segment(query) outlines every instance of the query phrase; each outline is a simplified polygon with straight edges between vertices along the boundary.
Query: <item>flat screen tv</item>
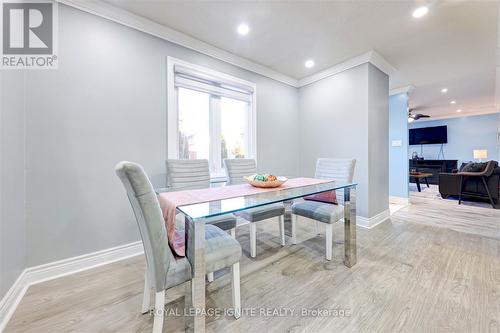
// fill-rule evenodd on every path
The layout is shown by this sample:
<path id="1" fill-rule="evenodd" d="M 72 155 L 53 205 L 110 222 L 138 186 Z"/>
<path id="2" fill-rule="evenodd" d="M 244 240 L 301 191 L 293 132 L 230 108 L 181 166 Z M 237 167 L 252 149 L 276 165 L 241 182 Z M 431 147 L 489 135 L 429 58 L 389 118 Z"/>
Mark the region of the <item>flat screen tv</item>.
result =
<path id="1" fill-rule="evenodd" d="M 447 126 L 438 126 L 434 127 L 430 127 L 414 129 L 409 129 L 409 144 L 412 145 L 435 144 L 443 144 L 447 143 Z"/>

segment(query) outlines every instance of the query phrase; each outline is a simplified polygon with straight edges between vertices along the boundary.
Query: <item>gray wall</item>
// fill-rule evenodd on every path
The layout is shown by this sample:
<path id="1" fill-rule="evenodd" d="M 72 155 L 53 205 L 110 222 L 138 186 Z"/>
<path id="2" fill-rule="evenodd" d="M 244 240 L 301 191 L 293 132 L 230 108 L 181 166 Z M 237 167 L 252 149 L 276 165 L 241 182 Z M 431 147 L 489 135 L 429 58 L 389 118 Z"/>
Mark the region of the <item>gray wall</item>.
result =
<path id="1" fill-rule="evenodd" d="M 20 71 L 0 71 L 0 78 L 0 298 L 6 293 L 25 267 L 26 262 L 25 219 L 25 176 L 24 109 L 24 73 Z"/>
<path id="2" fill-rule="evenodd" d="M 386 162 L 387 139 L 386 116 L 387 77 L 371 65 L 365 64 L 305 87 L 300 90 L 96 16 L 60 4 L 59 9 L 59 69 L 21 72 L 1 71 L 2 92 L 1 193 L 1 296 L 24 268 L 71 257 L 140 240 L 125 193 L 114 172 L 114 165 L 121 160 L 136 161 L 144 165 L 155 186 L 165 186 L 164 163 L 167 145 L 166 84 L 166 56 L 172 56 L 252 81 L 257 84 L 257 155 L 260 169 L 291 176 L 313 174 L 316 157 L 357 157 L 356 179 L 360 184 L 360 215 L 369 217 L 385 207 L 385 201 L 373 202 L 387 198 L 385 169 L 383 164 L 377 169 L 373 164 L 378 158 Z M 369 183 L 368 177 L 381 177 Z M 373 84 L 381 87 L 372 90 Z"/>
<path id="3" fill-rule="evenodd" d="M 369 204 L 368 217 L 372 217 L 380 213 L 389 209 L 389 144 L 389 79 L 387 75 L 371 64 L 368 64 L 368 135 L 368 177 L 369 181 L 368 194 L 369 198 L 368 203 Z"/>
<path id="4" fill-rule="evenodd" d="M 308 85 L 299 89 L 300 118 L 300 174 L 313 176 L 315 167 L 315 160 L 320 157 L 357 158 L 354 180 L 359 183 L 358 192 L 358 215 L 365 217 L 371 217 L 388 208 L 388 77 L 370 64 L 364 64 Z M 370 179 L 374 177 L 379 179 Z"/>
<path id="5" fill-rule="evenodd" d="M 27 236 L 28 267 L 140 240 L 125 193 L 114 173 L 114 165 L 121 160 L 137 161 L 144 166 L 156 186 L 164 185 L 164 161 L 166 157 L 166 56 L 172 56 L 249 80 L 257 83 L 257 157 L 261 168 L 281 174 L 298 175 L 298 136 L 298 98 L 296 89 L 154 37 L 60 4 L 59 19 L 59 69 L 51 71 L 31 71 L 27 73 L 26 123 L 27 145 Z"/>

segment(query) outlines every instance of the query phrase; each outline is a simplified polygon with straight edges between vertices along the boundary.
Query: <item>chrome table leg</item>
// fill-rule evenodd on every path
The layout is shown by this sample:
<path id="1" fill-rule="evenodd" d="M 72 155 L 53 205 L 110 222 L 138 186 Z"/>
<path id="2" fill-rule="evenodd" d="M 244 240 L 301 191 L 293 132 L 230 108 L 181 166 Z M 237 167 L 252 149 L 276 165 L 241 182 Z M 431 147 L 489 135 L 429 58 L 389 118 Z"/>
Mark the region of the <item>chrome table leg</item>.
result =
<path id="1" fill-rule="evenodd" d="M 351 267 L 355 265 L 357 257 L 356 232 L 356 191 L 355 186 L 351 188 L 346 188 L 344 191 L 344 242 L 345 250 L 344 263 L 347 267 Z"/>
<path id="2" fill-rule="evenodd" d="M 202 220 L 197 220 L 193 221 L 189 216 L 186 216 L 185 221 L 186 251 L 186 255 L 191 265 L 192 272 L 191 289 L 191 297 L 190 304 L 192 308 L 187 310 L 190 315 L 186 322 L 187 326 L 186 331 L 194 332 L 198 333 L 205 332 L 205 276 L 206 272 L 205 267 L 205 222 Z"/>

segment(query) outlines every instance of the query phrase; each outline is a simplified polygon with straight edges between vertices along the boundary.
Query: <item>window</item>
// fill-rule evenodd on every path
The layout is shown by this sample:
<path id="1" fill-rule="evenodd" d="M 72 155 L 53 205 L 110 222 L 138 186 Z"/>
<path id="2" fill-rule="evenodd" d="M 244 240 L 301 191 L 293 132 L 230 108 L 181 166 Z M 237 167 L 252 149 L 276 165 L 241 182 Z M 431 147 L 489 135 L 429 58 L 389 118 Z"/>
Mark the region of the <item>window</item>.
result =
<path id="1" fill-rule="evenodd" d="M 255 158 L 255 85 L 249 82 L 171 58 L 169 58 L 168 107 L 168 158 L 191 159 L 209 159 L 211 178 L 224 177 L 223 161 L 226 158 Z"/>

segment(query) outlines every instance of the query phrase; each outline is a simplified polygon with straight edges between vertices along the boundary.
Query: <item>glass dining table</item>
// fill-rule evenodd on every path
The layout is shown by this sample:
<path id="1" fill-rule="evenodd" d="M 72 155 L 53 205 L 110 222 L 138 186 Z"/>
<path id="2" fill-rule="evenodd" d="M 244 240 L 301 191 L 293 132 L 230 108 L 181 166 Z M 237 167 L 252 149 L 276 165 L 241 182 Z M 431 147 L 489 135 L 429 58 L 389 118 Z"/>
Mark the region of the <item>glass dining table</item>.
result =
<path id="1" fill-rule="evenodd" d="M 190 330 L 196 332 L 205 332 L 205 277 L 206 273 L 205 268 L 205 219 L 217 216 L 241 211 L 253 208 L 282 202 L 286 205 L 290 205 L 294 200 L 307 196 L 336 190 L 338 203 L 344 206 L 344 266 L 351 267 L 356 264 L 356 183 L 350 183 L 335 181 L 328 181 L 320 184 L 281 189 L 225 199 L 204 202 L 193 204 L 177 206 L 177 210 L 185 215 L 186 246 L 191 250 L 185 252 L 192 267 L 191 296 L 191 305 L 195 310 L 189 325 Z M 155 190 L 158 193 L 175 191 L 177 189 L 159 188 Z M 225 186 L 219 183 L 210 185 L 214 187 Z"/>

